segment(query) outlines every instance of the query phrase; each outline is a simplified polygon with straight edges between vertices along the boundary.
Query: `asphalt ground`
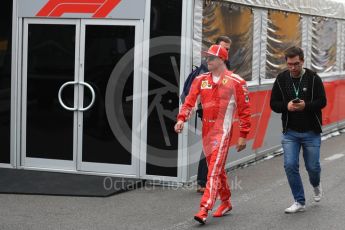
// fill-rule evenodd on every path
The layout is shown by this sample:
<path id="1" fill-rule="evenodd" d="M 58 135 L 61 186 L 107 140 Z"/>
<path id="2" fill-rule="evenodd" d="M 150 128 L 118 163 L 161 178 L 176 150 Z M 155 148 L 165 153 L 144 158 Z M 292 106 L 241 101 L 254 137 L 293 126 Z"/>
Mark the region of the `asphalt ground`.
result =
<path id="1" fill-rule="evenodd" d="M 273 158 L 260 161 L 243 168 L 239 168 L 229 172 L 229 182 L 232 188 L 232 197 L 233 209 L 229 215 L 221 218 L 214 218 L 210 215 L 206 225 L 201 225 L 193 220 L 193 215 L 197 212 L 201 195 L 197 194 L 194 186 L 186 185 L 182 187 L 150 185 L 146 185 L 132 191 L 105 198 L 28 195 L 20 195 L 0 194 L 0 230 L 13 230 L 30 229 L 34 230 L 65 229 L 87 230 L 134 229 L 258 229 L 335 229 L 340 230 L 345 229 L 345 133 L 342 134 L 323 141 L 321 149 L 321 160 L 322 172 L 321 177 L 324 193 L 323 199 L 318 203 L 313 202 L 312 195 L 312 188 L 308 180 L 302 157 L 301 158 L 300 168 L 306 196 L 306 211 L 295 214 L 285 214 L 284 209 L 290 206 L 293 200 L 283 167 L 283 159 L 281 155 Z M 109 181 L 105 184 L 109 186 Z"/>

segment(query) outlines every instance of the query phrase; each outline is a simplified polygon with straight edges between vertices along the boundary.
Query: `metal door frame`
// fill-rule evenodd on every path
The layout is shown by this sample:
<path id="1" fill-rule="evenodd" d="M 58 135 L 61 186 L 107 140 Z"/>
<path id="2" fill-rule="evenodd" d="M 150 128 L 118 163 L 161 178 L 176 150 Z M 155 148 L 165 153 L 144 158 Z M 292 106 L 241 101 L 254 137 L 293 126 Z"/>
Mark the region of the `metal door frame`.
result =
<path id="1" fill-rule="evenodd" d="M 23 19 L 23 34 L 22 38 L 23 43 L 22 56 L 22 94 L 21 98 L 22 102 L 21 107 L 21 149 L 20 153 L 21 157 L 21 165 L 25 168 L 31 168 L 48 169 L 54 171 L 58 170 L 61 171 L 76 171 L 77 139 L 77 112 L 73 112 L 73 161 L 66 160 L 46 159 L 33 158 L 27 157 L 26 148 L 27 106 L 27 82 L 28 48 L 28 28 L 30 24 L 63 25 L 75 25 L 75 64 L 74 81 L 79 81 L 79 77 L 78 66 L 79 60 L 80 24 L 80 20 L 76 19 L 33 19 Z M 78 90 L 77 86 L 74 86 L 74 107 L 78 109 Z"/>
<path id="2" fill-rule="evenodd" d="M 89 171 L 101 173 L 107 173 L 130 177 L 139 177 L 139 158 L 141 143 L 140 137 L 141 135 L 141 130 L 134 127 L 140 127 L 140 116 L 141 100 L 133 100 L 133 109 L 132 132 L 132 149 L 131 153 L 132 155 L 131 165 L 112 164 L 100 163 L 82 162 L 82 147 L 83 125 L 83 112 L 78 111 L 78 141 L 77 170 L 82 171 Z M 80 36 L 80 63 L 79 68 L 80 81 L 84 82 L 85 52 L 85 34 L 87 25 L 125 26 L 135 26 L 134 63 L 133 95 L 141 97 L 141 90 L 142 50 L 141 45 L 143 29 L 143 24 L 142 20 L 127 20 L 87 19 L 81 19 Z M 79 98 L 81 98 L 80 104 L 83 105 L 83 88 L 79 88 Z"/>
<path id="3" fill-rule="evenodd" d="M 31 19 L 23 18 L 22 47 L 22 83 L 21 98 L 22 102 L 21 107 L 21 139 L 20 164 L 23 168 L 30 169 L 36 169 L 50 171 L 60 171 L 90 174 L 96 174 L 119 175 L 126 177 L 139 177 L 140 149 L 142 145 L 141 136 L 141 130 L 134 127 L 140 127 L 141 103 L 142 99 L 133 101 L 132 140 L 132 164 L 128 165 L 82 162 L 82 147 L 83 125 L 83 112 L 81 111 L 83 103 L 83 87 L 81 86 L 84 82 L 85 33 L 86 25 L 135 26 L 135 30 L 134 65 L 133 94 L 141 99 L 142 65 L 142 52 L 143 24 L 143 20 L 118 20 L 96 19 Z M 74 107 L 78 109 L 73 112 L 73 161 L 49 159 L 43 159 L 26 157 L 26 145 L 27 91 L 28 36 L 28 28 L 30 24 L 72 25 L 75 25 L 76 30 L 75 49 L 75 70 L 74 79 L 75 83 L 74 90 Z"/>

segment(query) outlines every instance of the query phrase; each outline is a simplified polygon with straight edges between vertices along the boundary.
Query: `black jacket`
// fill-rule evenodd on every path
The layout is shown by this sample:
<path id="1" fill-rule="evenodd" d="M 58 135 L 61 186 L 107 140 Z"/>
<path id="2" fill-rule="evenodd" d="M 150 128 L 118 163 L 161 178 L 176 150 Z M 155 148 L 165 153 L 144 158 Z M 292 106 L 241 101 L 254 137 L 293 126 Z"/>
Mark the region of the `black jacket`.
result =
<path id="1" fill-rule="evenodd" d="M 304 111 L 308 116 L 311 120 L 312 130 L 318 133 L 322 133 L 322 114 L 321 109 L 325 107 L 327 102 L 324 87 L 321 78 L 314 72 L 308 69 L 305 69 L 305 73 L 303 76 L 303 83 L 302 87 L 304 92 L 302 94 L 299 98 L 305 101 L 305 107 Z M 289 113 L 287 108 L 288 102 L 294 99 L 293 92 L 290 90 L 293 83 L 290 76 L 290 72 L 287 70 L 278 75 L 274 83 L 272 90 L 270 104 L 272 110 L 277 113 L 282 113 L 282 119 L 283 133 L 286 132 L 289 119 Z"/>

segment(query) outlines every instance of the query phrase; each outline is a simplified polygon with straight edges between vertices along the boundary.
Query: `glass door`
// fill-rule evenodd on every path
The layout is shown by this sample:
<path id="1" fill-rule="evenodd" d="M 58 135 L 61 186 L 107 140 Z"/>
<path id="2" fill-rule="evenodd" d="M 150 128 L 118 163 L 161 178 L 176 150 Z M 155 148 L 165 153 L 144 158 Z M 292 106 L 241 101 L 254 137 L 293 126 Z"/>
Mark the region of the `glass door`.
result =
<path id="1" fill-rule="evenodd" d="M 79 36 L 80 24 L 78 20 L 56 19 L 25 19 L 23 27 L 23 36 L 22 103 L 22 143 L 21 147 L 22 165 L 25 167 L 33 167 L 55 169 L 76 170 L 77 136 L 77 125 L 78 92 L 77 84 L 79 75 L 78 71 L 79 49 Z M 61 91 L 63 85 L 65 90 Z"/>
<path id="2" fill-rule="evenodd" d="M 79 129 L 78 136 L 79 143 L 78 154 L 78 170 L 106 173 L 123 174 L 139 176 L 139 168 L 140 133 L 141 69 L 141 48 L 140 39 L 142 35 L 142 22 L 137 20 L 81 20 L 80 63 L 80 80 L 91 85 L 95 92 L 95 100 L 93 105 L 90 109 L 78 112 Z M 81 103 L 84 107 L 90 104 L 92 97 L 89 91 L 84 91 L 85 87 L 81 87 L 79 93 Z"/>
<path id="3" fill-rule="evenodd" d="M 57 19 L 24 19 L 23 52 L 22 113 L 22 166 L 27 167 L 43 168 L 49 170 L 66 170 L 118 174 L 133 176 L 139 176 L 140 129 L 141 85 L 141 54 L 142 20 L 103 20 L 93 19 L 89 20 Z"/>

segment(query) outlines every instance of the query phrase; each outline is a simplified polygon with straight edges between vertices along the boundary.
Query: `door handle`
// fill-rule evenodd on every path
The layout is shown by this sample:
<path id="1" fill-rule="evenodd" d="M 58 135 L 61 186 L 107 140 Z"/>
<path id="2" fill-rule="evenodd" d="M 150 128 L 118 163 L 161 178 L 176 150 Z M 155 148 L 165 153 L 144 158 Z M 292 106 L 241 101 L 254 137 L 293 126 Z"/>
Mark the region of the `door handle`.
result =
<path id="1" fill-rule="evenodd" d="M 78 83 L 74 81 L 69 81 L 71 82 L 67 82 L 62 85 L 59 90 L 58 95 L 58 99 L 61 106 L 65 109 L 69 111 L 77 111 L 77 108 L 73 107 L 69 107 L 65 105 L 62 99 L 62 92 L 65 87 L 69 85 L 74 85 Z"/>
<path id="2" fill-rule="evenodd" d="M 95 96 L 96 98 L 95 92 L 91 85 L 85 82 L 79 82 L 78 84 L 85 86 L 90 89 L 92 96 L 91 102 L 90 103 L 87 107 L 78 109 L 79 111 L 83 112 L 89 110 L 93 105 L 95 101 Z"/>

